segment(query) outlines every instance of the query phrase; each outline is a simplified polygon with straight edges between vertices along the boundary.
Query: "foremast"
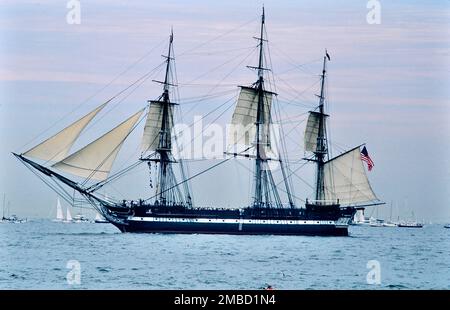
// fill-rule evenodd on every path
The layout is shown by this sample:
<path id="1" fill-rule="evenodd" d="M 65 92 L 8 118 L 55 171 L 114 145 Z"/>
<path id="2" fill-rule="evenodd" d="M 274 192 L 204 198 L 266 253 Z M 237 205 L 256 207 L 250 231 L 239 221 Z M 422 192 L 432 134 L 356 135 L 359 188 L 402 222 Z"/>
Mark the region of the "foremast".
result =
<path id="1" fill-rule="evenodd" d="M 327 51 L 323 58 L 323 67 L 321 77 L 321 88 L 319 97 L 318 118 L 319 121 L 318 126 L 318 132 L 316 150 L 315 148 L 314 154 L 316 165 L 316 177 L 315 198 L 316 202 L 323 203 L 325 199 L 324 167 L 325 162 L 328 157 L 328 145 L 326 129 L 326 116 L 324 107 L 325 99 L 325 89 L 326 67 L 327 60 L 328 56 Z"/>

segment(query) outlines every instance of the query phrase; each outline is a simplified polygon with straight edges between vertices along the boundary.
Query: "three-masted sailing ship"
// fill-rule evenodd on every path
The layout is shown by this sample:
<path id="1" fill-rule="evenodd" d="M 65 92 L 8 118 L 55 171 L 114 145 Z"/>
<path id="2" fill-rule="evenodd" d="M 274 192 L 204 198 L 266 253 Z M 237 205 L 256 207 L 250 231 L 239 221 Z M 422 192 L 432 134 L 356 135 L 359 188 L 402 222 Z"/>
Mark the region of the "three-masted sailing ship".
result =
<path id="1" fill-rule="evenodd" d="M 257 66 L 251 67 L 257 74 L 257 81 L 247 86 L 240 86 L 238 98 L 231 121 L 233 125 L 250 128 L 245 139 L 248 146 L 243 152 L 227 153 L 228 159 L 242 155 L 254 161 L 254 173 L 252 201 L 246 205 L 233 208 L 204 208 L 194 206 L 189 183 L 194 177 L 187 178 L 182 160 L 174 157 L 172 131 L 174 124 L 174 110 L 178 104 L 172 101 L 171 90 L 174 85 L 169 71 L 174 60 L 173 49 L 173 32 L 170 36 L 164 80 L 159 82 L 163 88 L 162 93 L 157 99 L 149 101 L 145 108 L 135 113 L 116 127 L 76 152 L 70 153 L 71 148 L 83 130 L 109 102 L 104 103 L 80 119 L 26 152 L 14 155 L 27 166 L 49 178 L 78 192 L 107 220 L 123 232 L 245 234 L 319 235 L 342 236 L 348 235 L 348 226 L 358 208 L 378 201 L 369 183 L 358 146 L 330 159 L 327 135 L 324 83 L 326 79 L 328 54 L 324 55 L 318 108 L 309 113 L 304 136 L 305 150 L 310 155 L 306 160 L 315 164 L 316 168 L 314 200 L 306 200 L 305 206 L 298 206 L 293 198 L 289 172 L 281 157 L 271 156 L 270 130 L 272 122 L 272 99 L 278 94 L 266 89 L 266 73 L 269 69 L 265 68 L 264 49 L 267 41 L 265 37 L 265 15 L 263 10 L 258 40 L 259 60 Z M 138 161 L 159 167 L 154 196 L 150 199 L 132 201 L 105 199 L 98 190 L 113 179 L 120 177 L 120 173 L 109 174 L 123 142 L 144 118 L 145 122 L 142 144 L 143 152 Z M 276 161 L 280 165 L 287 202 L 283 203 L 272 173 L 270 161 Z M 84 182 L 77 182 L 68 177 L 65 173 L 84 178 Z M 181 179 L 177 180 L 174 170 L 176 165 L 180 170 Z M 29 158 L 45 161 L 40 163 Z"/>

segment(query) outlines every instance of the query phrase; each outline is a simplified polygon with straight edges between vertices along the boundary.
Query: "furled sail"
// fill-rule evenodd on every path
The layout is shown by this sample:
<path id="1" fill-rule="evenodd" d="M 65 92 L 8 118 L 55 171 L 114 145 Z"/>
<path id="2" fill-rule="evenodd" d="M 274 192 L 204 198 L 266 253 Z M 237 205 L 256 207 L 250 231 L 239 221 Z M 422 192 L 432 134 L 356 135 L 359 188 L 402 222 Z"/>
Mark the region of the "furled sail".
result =
<path id="1" fill-rule="evenodd" d="M 88 145 L 59 162 L 55 163 L 52 167 L 56 168 L 59 170 L 70 173 L 77 176 L 97 180 L 103 180 L 107 178 L 116 157 L 124 141 L 132 130 L 144 111 L 144 108 L 113 129 Z"/>
<path id="2" fill-rule="evenodd" d="M 40 159 L 47 161 L 59 161 L 65 158 L 68 154 L 72 146 L 83 130 L 90 122 L 104 107 L 109 102 L 106 102 L 95 109 L 78 120 L 54 135 L 26 152 L 23 155 Z"/>
<path id="3" fill-rule="evenodd" d="M 150 104 L 149 111 L 144 129 L 144 132 L 141 145 L 142 152 L 150 151 L 154 151 L 158 148 L 160 140 L 163 117 L 163 102 L 157 101 L 151 101 Z M 168 106 L 168 117 L 166 131 L 168 144 L 168 148 L 172 147 L 171 146 L 171 132 L 173 125 L 173 111 L 172 106 L 170 103 Z"/>
<path id="4" fill-rule="evenodd" d="M 231 123 L 232 127 L 229 133 L 229 144 L 239 144 L 249 146 L 251 146 L 254 141 L 256 133 L 256 126 L 258 103 L 258 90 L 254 88 L 241 86 L 241 88 L 236 107 L 233 114 Z M 273 93 L 268 91 L 264 91 L 263 101 L 264 113 L 264 126 L 261 127 L 263 131 L 261 135 L 260 143 L 270 148 L 270 134 L 269 127 L 271 123 L 271 106 Z"/>
<path id="5" fill-rule="evenodd" d="M 316 151 L 318 134 L 319 134 L 319 125 L 321 114 L 317 112 L 310 111 L 305 129 L 304 140 L 304 150 L 312 152 Z"/>
<path id="6" fill-rule="evenodd" d="M 324 170 L 325 200 L 334 200 L 339 199 L 340 204 L 345 205 L 355 205 L 376 200 L 378 200 L 372 189 L 368 180 L 364 166 L 361 159 L 360 148 L 357 147 L 332 159 L 325 163 Z"/>

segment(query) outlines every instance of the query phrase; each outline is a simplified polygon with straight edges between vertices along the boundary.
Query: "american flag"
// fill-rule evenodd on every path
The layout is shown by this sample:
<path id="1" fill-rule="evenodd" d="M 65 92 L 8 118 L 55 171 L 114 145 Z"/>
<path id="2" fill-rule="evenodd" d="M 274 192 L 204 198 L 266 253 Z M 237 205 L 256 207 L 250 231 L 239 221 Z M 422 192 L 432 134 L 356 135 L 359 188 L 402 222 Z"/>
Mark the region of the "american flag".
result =
<path id="1" fill-rule="evenodd" d="M 367 163 L 368 169 L 370 172 L 374 166 L 374 164 L 367 151 L 366 147 L 364 146 L 361 152 L 361 160 Z"/>

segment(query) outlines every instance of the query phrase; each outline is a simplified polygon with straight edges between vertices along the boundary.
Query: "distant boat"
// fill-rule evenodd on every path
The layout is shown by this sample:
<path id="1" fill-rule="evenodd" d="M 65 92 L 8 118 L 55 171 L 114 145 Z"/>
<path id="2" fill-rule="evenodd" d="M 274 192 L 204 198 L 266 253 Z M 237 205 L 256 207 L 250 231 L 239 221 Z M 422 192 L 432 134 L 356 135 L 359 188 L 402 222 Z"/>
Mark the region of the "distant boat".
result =
<path id="1" fill-rule="evenodd" d="M 445 226 L 444 224 L 444 228 L 450 228 L 450 224 L 446 224 Z"/>
<path id="2" fill-rule="evenodd" d="M 89 222 L 90 220 L 80 213 L 79 213 L 75 215 L 73 219 L 74 222 L 77 223 Z"/>
<path id="3" fill-rule="evenodd" d="M 56 218 L 52 221 L 57 222 L 62 222 L 64 221 L 64 217 L 63 212 L 59 198 L 57 198 L 56 214 Z"/>
<path id="4" fill-rule="evenodd" d="M 68 223 L 72 223 L 73 221 L 70 211 L 69 207 L 67 207 L 66 214 L 66 219 L 62 222 Z"/>
<path id="5" fill-rule="evenodd" d="M 384 222 L 383 225 L 383 227 L 397 227 L 398 225 L 399 224 L 389 221 L 388 222 Z"/>
<path id="6" fill-rule="evenodd" d="M 403 222 L 398 224 L 398 227 L 409 228 L 422 228 L 423 226 L 423 224 L 415 222 Z"/>
<path id="7" fill-rule="evenodd" d="M 2 213 L 2 217 L 1 222 L 6 222 L 5 211 L 5 206 L 6 194 L 4 194 L 3 197 L 3 204 Z"/>
<path id="8" fill-rule="evenodd" d="M 22 223 L 27 222 L 27 219 L 20 219 L 15 215 L 9 215 L 10 206 L 10 202 L 8 200 L 8 216 L 5 216 L 6 194 L 4 194 L 3 201 L 3 209 L 1 221 L 3 223 Z"/>
<path id="9" fill-rule="evenodd" d="M 378 216 L 378 207 L 376 210 L 376 218 L 370 217 L 369 221 L 369 225 L 372 227 L 385 227 L 385 221 L 383 219 L 379 219 Z"/>
<path id="10" fill-rule="evenodd" d="M 370 223 L 369 219 L 366 219 L 364 215 L 364 209 L 358 209 L 354 216 L 353 220 L 351 224 L 352 225 L 359 225 L 357 226 L 364 225 L 369 225 Z"/>
<path id="11" fill-rule="evenodd" d="M 399 222 L 398 227 L 409 228 L 422 228 L 423 226 L 423 224 L 419 223 L 415 220 L 414 212 L 412 212 L 412 216 L 413 220 L 407 221 L 405 221 Z"/>
<path id="12" fill-rule="evenodd" d="M 110 223 L 105 219 L 98 213 L 97 213 L 94 220 L 95 223 Z"/>
<path id="13" fill-rule="evenodd" d="M 7 217 L 2 218 L 2 222 L 11 223 L 23 223 L 27 222 L 27 219 L 21 219 L 16 216 L 16 215 L 12 215 Z"/>
<path id="14" fill-rule="evenodd" d="M 392 215 L 393 203 L 391 200 L 390 208 L 390 212 L 389 221 L 385 221 L 383 224 L 383 227 L 397 227 L 398 225 L 398 223 L 392 221 Z"/>
<path id="15" fill-rule="evenodd" d="M 372 227 L 383 227 L 384 225 L 384 220 L 380 219 L 370 218 L 370 224 L 368 224 Z"/>

